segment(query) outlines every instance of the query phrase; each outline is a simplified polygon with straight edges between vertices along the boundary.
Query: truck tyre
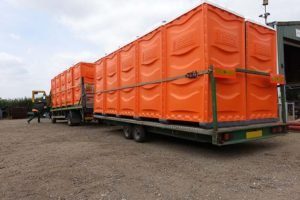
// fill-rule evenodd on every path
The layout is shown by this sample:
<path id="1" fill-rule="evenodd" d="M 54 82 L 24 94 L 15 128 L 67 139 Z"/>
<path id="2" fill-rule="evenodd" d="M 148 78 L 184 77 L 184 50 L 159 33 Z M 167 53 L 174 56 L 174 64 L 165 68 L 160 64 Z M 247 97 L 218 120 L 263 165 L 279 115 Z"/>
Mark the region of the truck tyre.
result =
<path id="1" fill-rule="evenodd" d="M 73 126 L 74 124 L 72 122 L 71 115 L 68 115 L 67 120 L 68 127 L 69 126 Z"/>
<path id="2" fill-rule="evenodd" d="M 51 121 L 54 125 L 56 123 L 56 119 L 55 118 L 51 118 Z"/>
<path id="3" fill-rule="evenodd" d="M 131 126 L 124 126 L 123 128 L 123 132 L 125 139 L 133 139 L 133 127 Z"/>
<path id="4" fill-rule="evenodd" d="M 143 126 L 135 126 L 133 130 L 133 137 L 136 142 L 142 143 L 146 141 L 146 132 Z"/>
<path id="5" fill-rule="evenodd" d="M 81 121 L 81 118 L 80 113 L 71 110 L 71 112 L 70 110 L 67 116 L 67 122 L 69 126 L 71 126 L 80 125 Z"/>

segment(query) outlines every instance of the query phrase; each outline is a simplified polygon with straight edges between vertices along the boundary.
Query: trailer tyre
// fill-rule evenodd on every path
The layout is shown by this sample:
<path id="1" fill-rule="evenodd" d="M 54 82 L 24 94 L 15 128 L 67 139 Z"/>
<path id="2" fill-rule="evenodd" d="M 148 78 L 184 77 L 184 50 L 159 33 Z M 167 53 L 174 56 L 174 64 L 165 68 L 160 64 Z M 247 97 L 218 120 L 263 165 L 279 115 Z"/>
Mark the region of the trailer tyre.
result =
<path id="1" fill-rule="evenodd" d="M 124 126 L 123 129 L 123 133 L 125 138 L 128 139 L 133 139 L 133 127 L 131 126 Z"/>
<path id="2" fill-rule="evenodd" d="M 146 141 L 146 132 L 143 126 L 135 126 L 133 132 L 133 137 L 136 142 L 142 143 Z"/>

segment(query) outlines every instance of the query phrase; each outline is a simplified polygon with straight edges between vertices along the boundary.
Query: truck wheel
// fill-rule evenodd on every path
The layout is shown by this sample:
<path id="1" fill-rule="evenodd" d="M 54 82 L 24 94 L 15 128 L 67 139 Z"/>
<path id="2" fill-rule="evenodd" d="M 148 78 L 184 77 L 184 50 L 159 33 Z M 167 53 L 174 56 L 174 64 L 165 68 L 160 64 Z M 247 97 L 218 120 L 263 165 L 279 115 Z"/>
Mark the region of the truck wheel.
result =
<path id="1" fill-rule="evenodd" d="M 73 124 L 70 116 L 68 116 L 67 121 L 68 126 L 73 126 L 75 124 Z"/>
<path id="2" fill-rule="evenodd" d="M 128 139 L 133 139 L 133 127 L 131 126 L 124 126 L 123 129 L 123 133 L 125 138 Z"/>
<path id="3" fill-rule="evenodd" d="M 67 122 L 69 126 L 71 126 L 80 125 L 81 121 L 81 117 L 79 113 L 74 111 L 69 111 L 68 115 L 67 116 Z"/>
<path id="4" fill-rule="evenodd" d="M 142 143 L 146 141 L 146 134 L 145 130 L 143 126 L 135 126 L 133 130 L 133 137 L 136 142 Z"/>
<path id="5" fill-rule="evenodd" d="M 51 121 L 54 125 L 56 123 L 56 119 L 55 118 L 51 118 Z"/>

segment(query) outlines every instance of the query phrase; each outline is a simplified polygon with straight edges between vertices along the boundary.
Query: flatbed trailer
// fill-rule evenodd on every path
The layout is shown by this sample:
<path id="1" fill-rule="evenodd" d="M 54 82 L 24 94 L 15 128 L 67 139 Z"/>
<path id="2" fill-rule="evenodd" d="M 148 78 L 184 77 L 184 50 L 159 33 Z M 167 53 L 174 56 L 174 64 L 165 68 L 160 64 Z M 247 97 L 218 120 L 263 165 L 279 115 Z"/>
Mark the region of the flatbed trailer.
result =
<path id="1" fill-rule="evenodd" d="M 169 122 L 168 124 L 157 121 L 153 121 L 145 119 L 131 118 L 126 118 L 119 116 L 113 116 L 97 114 L 93 114 L 95 119 L 111 125 L 123 126 L 123 131 L 125 139 L 135 139 L 136 142 L 145 142 L 147 132 L 156 133 L 194 141 L 211 143 L 211 144 L 219 146 L 227 145 L 269 138 L 287 134 L 286 113 L 285 100 L 284 86 L 282 83 L 282 77 L 273 77 L 275 82 L 280 82 L 279 86 L 281 92 L 282 118 L 282 122 L 258 123 L 240 126 L 223 127 L 219 127 L 217 112 L 217 98 L 216 93 L 217 89 L 216 84 L 216 78 L 213 65 L 207 72 L 193 72 L 186 74 L 186 77 L 193 78 L 207 74 L 210 80 L 210 84 L 212 104 L 212 111 L 213 119 L 212 128 L 203 128 L 195 126 L 177 124 Z M 240 73 L 253 74 L 263 76 L 267 76 L 271 78 L 271 74 L 264 72 L 242 69 L 236 69 L 235 72 L 223 71 L 224 75 L 235 73 Z"/>
<path id="2" fill-rule="evenodd" d="M 51 118 L 51 122 L 55 124 L 57 120 L 67 120 L 69 126 L 78 125 L 93 120 L 93 104 L 89 103 L 88 102 L 88 98 L 93 98 L 94 93 L 88 93 L 86 92 L 86 88 L 84 82 L 84 78 L 82 78 L 81 81 L 81 97 L 79 103 L 76 105 L 54 108 L 50 109 Z"/>

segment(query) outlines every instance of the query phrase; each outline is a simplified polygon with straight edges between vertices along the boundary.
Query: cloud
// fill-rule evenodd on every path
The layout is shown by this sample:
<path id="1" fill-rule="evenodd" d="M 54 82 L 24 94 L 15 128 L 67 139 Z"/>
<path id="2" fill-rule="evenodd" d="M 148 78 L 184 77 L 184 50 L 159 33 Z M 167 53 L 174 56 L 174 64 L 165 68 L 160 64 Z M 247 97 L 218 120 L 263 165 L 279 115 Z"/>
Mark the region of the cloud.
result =
<path id="1" fill-rule="evenodd" d="M 28 76 L 28 71 L 25 66 L 23 59 L 15 55 L 10 54 L 5 52 L 0 52 L 0 97 L 4 98 L 8 98 L 15 97 L 26 96 L 23 92 L 24 89 L 28 83 L 26 79 L 27 74 Z"/>
<path id="2" fill-rule="evenodd" d="M 9 34 L 9 37 L 14 40 L 20 40 L 21 38 L 21 36 L 13 33 Z"/>
<path id="3" fill-rule="evenodd" d="M 62 25 L 72 31 L 73 36 L 94 45 L 101 47 L 104 52 L 108 53 L 134 40 L 137 36 L 141 36 L 159 26 L 163 20 L 168 21 L 201 3 L 201 0 L 153 0 L 149 1 L 131 0 L 112 0 L 108 1 L 90 0 L 63 0 L 65 1 L 57 0 L 46 1 L 36 0 L 6 0 L 16 6 L 29 8 L 29 9 L 42 11 L 47 13 L 54 18 Z M 262 22 L 263 20 L 257 16 L 263 12 L 262 1 L 260 0 L 247 1 L 235 0 L 210 0 L 213 2 L 240 13 L 246 17 Z M 278 19 L 288 19 L 297 15 L 299 16 L 297 9 L 293 8 L 293 4 L 297 5 L 296 0 L 289 1 L 291 6 L 282 8 L 281 5 L 285 4 L 284 0 L 270 1 L 271 20 Z"/>
<path id="4" fill-rule="evenodd" d="M 71 31 L 74 37 L 78 38 L 91 44 L 99 46 L 105 53 L 109 53 L 121 46 L 123 46 L 135 39 L 137 36 L 141 36 L 161 25 L 164 20 L 169 21 L 190 9 L 200 4 L 202 0 L 153 0 L 149 1 L 131 0 L 112 0 L 108 1 L 90 0 L 83 1 L 81 0 L 53 0 L 49 1 L 31 0 L 5 0 L 16 6 L 29 8 L 35 10 L 42 11 L 53 17 L 59 23 Z M 257 16 L 263 12 L 262 1 L 260 0 L 247 1 L 235 0 L 210 0 L 213 2 L 240 13 L 246 17 L 258 21 L 262 22 L 264 21 Z M 300 16 L 293 4 L 297 5 L 297 0 L 293 0 L 289 1 L 290 9 L 288 6 L 282 7 L 281 5 L 285 4 L 284 0 L 271 1 L 269 8 L 272 15 L 270 20 L 281 19 L 290 19 Z"/>
<path id="5" fill-rule="evenodd" d="M 70 29 L 77 37 L 102 47 L 107 54 L 121 46 L 123 46 L 136 38 L 136 36 L 141 36 L 152 30 L 162 24 L 161 22 L 165 20 L 169 20 L 180 14 L 182 10 L 186 10 L 193 7 L 195 1 L 191 1 L 177 0 L 178 1 L 165 0 L 164 2 L 156 0 L 146 3 L 141 1 L 131 0 L 124 1 L 97 1 L 98 3 L 94 5 L 97 9 L 85 15 L 73 13 L 71 14 L 64 14 L 57 18 L 59 22 Z"/>
<path id="6" fill-rule="evenodd" d="M 105 53 L 109 53 L 121 46 L 123 46 L 136 38 L 136 36 L 142 36 L 156 27 L 162 24 L 161 22 L 165 20 L 169 20 L 189 9 L 197 5 L 198 0 L 176 0 L 178 1 L 168 0 L 163 1 L 157 0 L 148 1 L 126 0 L 115 0 L 107 1 L 89 0 L 85 1 L 77 0 L 68 0 L 62 1 L 54 0 L 50 1 L 28 0 L 10 0 L 9 2 L 16 6 L 28 8 L 45 12 L 52 16 L 62 25 L 72 31 L 75 37 L 94 45 L 99 46 Z"/>
<path id="7" fill-rule="evenodd" d="M 100 56 L 96 54 L 88 51 L 84 51 L 80 52 L 62 52 L 54 54 L 51 58 L 51 64 L 58 67 L 55 67 L 55 70 L 51 70 L 56 73 L 56 74 L 64 70 L 65 70 L 81 61 L 88 62 L 94 62 Z"/>
<path id="8" fill-rule="evenodd" d="M 2 52 L 0 52 L 0 67 L 1 67 L 3 63 L 9 63 L 7 62 L 16 63 L 18 64 L 22 62 L 22 59 L 14 55 L 8 53 Z"/>
<path id="9" fill-rule="evenodd" d="M 28 72 L 27 71 L 24 66 L 23 60 L 20 58 L 14 55 L 3 52 L 0 52 L 0 67 L 1 71 L 0 76 L 1 79 L 6 79 L 7 75 L 23 75 Z"/>
<path id="10" fill-rule="evenodd" d="M 29 95 L 32 89 L 50 89 L 50 79 L 62 71 L 81 61 L 87 61 L 92 62 L 128 43 L 161 25 L 163 21 L 169 21 L 200 4 L 201 0 L 95 0 L 2 0 L 0 4 L 0 22 L 1 26 L 0 35 L 0 78 L 0 92 L 8 96 Z M 262 0 L 211 0 L 211 1 L 237 12 L 248 18 L 263 22 L 257 16 L 263 13 Z M 300 18 L 298 0 L 290 0 L 288 4 L 283 0 L 270 1 L 268 10 L 271 14 L 270 20 L 296 20 Z M 1 86 L 9 83 L 11 89 Z"/>

